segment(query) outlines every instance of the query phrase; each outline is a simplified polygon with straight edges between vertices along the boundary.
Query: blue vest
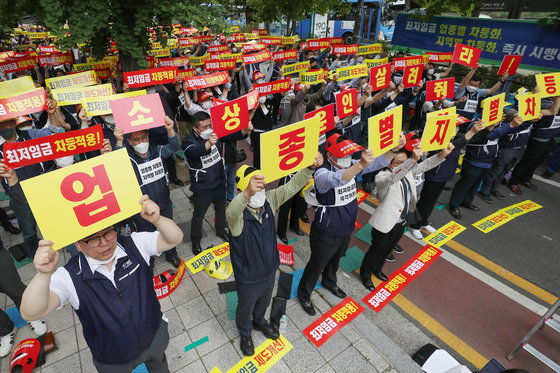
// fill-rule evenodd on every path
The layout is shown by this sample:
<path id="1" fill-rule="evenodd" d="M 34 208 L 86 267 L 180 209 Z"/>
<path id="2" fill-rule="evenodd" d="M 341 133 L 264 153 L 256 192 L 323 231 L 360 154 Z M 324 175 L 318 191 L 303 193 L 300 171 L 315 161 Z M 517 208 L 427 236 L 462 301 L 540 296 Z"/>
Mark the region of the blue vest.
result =
<path id="1" fill-rule="evenodd" d="M 464 117 L 472 120 L 476 111 L 478 110 L 479 100 L 478 90 L 472 93 L 469 93 L 469 92 L 465 90 L 465 94 L 462 96 L 466 96 L 468 101 L 469 100 L 476 100 L 477 102 L 477 109 L 476 108 L 474 112 L 471 112 L 463 110 L 468 102 L 462 102 L 456 105 L 457 114 L 458 114 Z"/>
<path id="2" fill-rule="evenodd" d="M 535 139 L 547 141 L 552 139 L 560 135 L 560 113 L 554 116 L 543 116 L 542 119 L 534 123 L 533 124 L 533 129 L 531 135 L 531 137 Z"/>
<path id="3" fill-rule="evenodd" d="M 266 200 L 263 207 L 262 224 L 252 215 L 247 207 L 243 212 L 243 228 L 242 233 L 238 236 L 233 236 L 230 242 L 230 254 L 235 276 L 236 282 L 243 284 L 252 284 L 267 280 L 274 275 L 280 264 L 277 243 L 274 215 L 269 203 Z"/>
<path id="4" fill-rule="evenodd" d="M 527 143 L 529 139 L 531 132 L 531 122 L 526 122 L 521 125 L 513 129 L 504 137 L 500 138 L 499 143 L 500 148 L 520 148 L 524 147 Z"/>
<path id="5" fill-rule="evenodd" d="M 130 237 L 119 237 L 118 242 L 123 248 L 127 255 L 116 262 L 114 276 L 116 287 L 104 276 L 97 272 L 92 273 L 83 252 L 73 257 L 64 267 L 68 272 L 76 289 L 79 300 L 79 308 L 76 312 L 82 324 L 84 336 L 94 358 L 101 363 L 110 364 L 125 364 L 139 357 L 141 353 L 149 347 L 160 325 L 162 315 L 159 302 L 154 292 L 152 274 L 149 266 Z"/>
<path id="6" fill-rule="evenodd" d="M 320 205 L 316 211 L 312 226 L 323 234 L 329 236 L 345 236 L 351 234 L 355 227 L 355 221 L 357 217 L 358 208 L 357 199 L 353 198 L 349 203 L 339 206 L 335 206 L 336 200 L 336 193 L 335 188 L 331 188 L 325 193 L 320 193 L 316 188 L 316 198 Z M 332 172 L 333 166 L 328 162 L 320 168 L 325 168 Z M 353 188 L 356 192 L 356 185 L 354 184 Z"/>
<path id="7" fill-rule="evenodd" d="M 190 190 L 194 193 L 204 193 L 219 188 L 225 188 L 226 180 L 225 178 L 224 163 L 222 156 L 222 148 L 220 140 L 212 147 L 208 150 L 204 150 L 203 154 L 197 157 L 191 156 L 187 150 L 190 146 L 204 147 L 206 141 L 194 133 L 183 140 L 183 149 L 186 163 L 189 168 L 189 172 L 191 184 Z M 212 161 L 214 155 L 217 161 Z"/>
<path id="8" fill-rule="evenodd" d="M 155 145 L 150 145 L 147 158 L 145 159 L 141 157 L 129 146 L 127 146 L 127 150 L 142 192 L 143 194 L 147 194 L 150 198 L 153 201 L 162 209 L 172 205 L 170 198 L 170 192 L 167 180 L 167 171 L 162 157 L 161 159 L 161 147 L 160 149 Z M 161 161 L 165 172 L 165 176 L 150 183 L 146 184 L 140 174 L 139 165 L 157 159 L 158 157 Z"/>

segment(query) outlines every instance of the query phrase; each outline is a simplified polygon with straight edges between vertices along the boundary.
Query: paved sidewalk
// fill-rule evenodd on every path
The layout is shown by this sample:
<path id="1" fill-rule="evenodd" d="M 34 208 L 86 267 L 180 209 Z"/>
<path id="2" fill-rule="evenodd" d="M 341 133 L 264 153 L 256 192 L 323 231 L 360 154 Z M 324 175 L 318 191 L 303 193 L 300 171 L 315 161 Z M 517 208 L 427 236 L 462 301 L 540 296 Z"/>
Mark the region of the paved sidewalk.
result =
<path id="1" fill-rule="evenodd" d="M 354 273 L 349 275 L 338 270 L 339 286 L 367 309 L 318 349 L 300 332 L 320 316 L 310 317 L 303 310 L 296 299 L 288 300 L 287 307 L 288 327 L 284 337 L 295 347 L 268 371 L 275 372 L 399 372 L 406 373 L 421 372 L 420 367 L 372 322 L 376 314 L 360 301 L 367 293 Z M 187 270 L 181 284 L 172 295 L 161 300 L 162 310 L 169 320 L 170 342 L 166 352 L 171 372 L 206 372 L 216 367 L 225 373 L 243 358 L 239 348 L 239 337 L 234 320 L 228 320 L 226 296 L 218 293 L 217 280 L 206 275 L 204 271 L 193 275 Z M 49 330 L 54 332 L 57 349 L 46 356 L 46 363 L 36 372 L 95 372 L 91 355 L 83 337 L 81 325 L 68 303 L 63 309 L 56 311 L 47 318 Z M 187 187 L 171 190 L 175 221 L 185 229 L 185 241 L 177 247 L 179 254 L 186 259 L 191 258 L 189 230 L 193 207 L 187 197 L 190 193 Z M 293 267 L 281 266 L 280 271 L 289 272 L 304 267 L 309 254 L 309 241 L 306 235 L 294 242 L 295 262 Z M 323 289 L 317 289 L 311 299 L 320 313 L 326 312 L 341 300 Z M 203 249 L 223 243 L 215 234 L 213 223 L 214 209 L 210 208 L 206 216 L 203 229 L 207 234 L 202 240 Z M 31 263 L 18 269 L 23 281 L 27 284 L 36 272 Z M 6 247 L 21 242 L 21 235 L 14 236 L 2 231 L 0 235 Z M 172 268 L 162 256 L 155 261 L 155 274 Z M 16 332 L 16 342 L 34 336 L 29 327 L 25 326 Z M 208 336 L 209 341 L 185 353 L 185 346 Z M 5 309 L 13 307 L 11 300 L 0 293 L 0 308 Z M 265 338 L 260 332 L 253 331 L 255 347 L 264 342 Z M 8 358 L 0 359 L 0 372 L 8 372 Z M 61 254 L 60 266 L 71 257 L 66 253 Z M 6 206 L 8 201 L 1 201 L 0 206 Z"/>

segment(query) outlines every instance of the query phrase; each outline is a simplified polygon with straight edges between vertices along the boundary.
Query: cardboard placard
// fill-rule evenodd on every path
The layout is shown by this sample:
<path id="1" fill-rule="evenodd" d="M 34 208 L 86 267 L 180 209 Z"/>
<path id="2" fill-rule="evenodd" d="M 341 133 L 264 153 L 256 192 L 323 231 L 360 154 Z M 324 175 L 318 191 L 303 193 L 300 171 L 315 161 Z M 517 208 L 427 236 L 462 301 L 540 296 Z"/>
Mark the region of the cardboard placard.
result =
<path id="1" fill-rule="evenodd" d="M 220 138 L 236 132 L 248 127 L 249 121 L 249 112 L 247 100 L 247 97 L 243 96 L 235 100 L 228 101 L 220 105 L 210 107 L 210 114 L 212 121 L 213 132 Z"/>
<path id="2" fill-rule="evenodd" d="M 403 108 L 401 104 L 393 109 L 383 112 L 368 119 L 368 133 L 369 135 L 368 148 L 371 149 L 375 157 L 379 156 L 394 148 L 399 144 L 400 136 L 402 129 L 402 124 Z"/>
<path id="3" fill-rule="evenodd" d="M 452 138 L 456 133 L 456 124 L 458 115 L 439 115 L 428 117 L 424 131 L 422 135 L 421 144 L 422 150 L 426 152 L 448 148 Z"/>
<path id="4" fill-rule="evenodd" d="M 159 94 L 155 93 L 141 96 L 121 98 L 110 102 L 111 109 L 117 126 L 122 129 L 124 134 L 165 125 L 165 112 Z"/>
<path id="5" fill-rule="evenodd" d="M 0 99 L 0 121 L 26 115 L 47 109 L 46 94 L 43 88 L 38 88 L 27 92 Z"/>

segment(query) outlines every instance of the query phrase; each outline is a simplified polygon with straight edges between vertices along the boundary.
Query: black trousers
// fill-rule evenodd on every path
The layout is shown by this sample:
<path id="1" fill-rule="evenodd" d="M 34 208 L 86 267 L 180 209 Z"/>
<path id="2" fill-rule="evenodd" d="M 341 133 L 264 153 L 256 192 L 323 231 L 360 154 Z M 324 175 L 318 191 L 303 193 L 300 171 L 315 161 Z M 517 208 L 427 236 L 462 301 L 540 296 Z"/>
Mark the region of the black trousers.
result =
<path id="1" fill-rule="evenodd" d="M 424 226 L 429 224 L 428 220 L 436 204 L 438 199 L 446 184 L 446 182 L 437 182 L 425 180 L 421 193 L 420 198 L 416 205 L 416 210 L 417 214 L 420 219 L 416 224 L 411 224 L 411 228 L 416 229 L 420 229 L 421 226 Z"/>
<path id="2" fill-rule="evenodd" d="M 292 197 L 283 204 L 280 207 L 278 215 L 277 231 L 278 237 L 286 237 L 287 227 L 289 218 L 289 224 L 292 229 L 296 229 L 299 228 L 299 219 L 306 213 L 307 205 L 304 198 L 298 193 Z"/>
<path id="3" fill-rule="evenodd" d="M 257 325 L 262 326 L 267 322 L 265 318 L 265 313 L 271 301 L 275 281 L 276 271 L 274 271 L 268 279 L 254 284 L 241 284 L 236 282 L 236 287 L 238 298 L 238 305 L 236 311 L 236 325 L 240 334 L 246 337 L 250 337 L 253 328 L 251 320 L 251 316 Z"/>
<path id="4" fill-rule="evenodd" d="M 372 273 L 377 273 L 381 272 L 387 256 L 388 256 L 404 234 L 404 230 L 406 225 L 406 221 L 401 223 L 397 223 L 389 232 L 383 233 L 372 227 L 372 243 L 367 252 L 363 260 L 360 270 L 360 275 L 369 278 Z"/>
<path id="5" fill-rule="evenodd" d="M 260 137 L 261 133 L 260 132 L 252 131 L 250 135 L 251 143 L 251 144 L 253 148 L 253 167 L 259 169 L 261 168 L 260 161 Z"/>
<path id="6" fill-rule="evenodd" d="M 450 199 L 449 206 L 451 208 L 456 208 L 463 203 L 469 204 L 473 201 L 479 186 L 486 175 L 491 170 L 488 168 L 484 168 L 475 166 L 466 161 L 463 161 L 461 172 L 461 177 L 454 186 Z"/>
<path id="7" fill-rule="evenodd" d="M 326 287 L 334 287 L 337 283 L 336 273 L 338 268 L 341 257 L 345 255 L 347 249 L 350 241 L 351 235 L 343 236 L 328 236 L 321 233 L 311 225 L 310 238 L 311 256 L 306 266 L 298 288 L 298 298 L 303 301 L 309 301 L 310 297 L 321 274 L 322 274 L 322 284 Z"/>
<path id="8" fill-rule="evenodd" d="M 554 141 L 552 139 L 547 142 L 541 142 L 530 138 L 528 142 L 526 150 L 523 156 L 512 172 L 509 184 L 517 184 L 520 182 L 530 182 L 535 171 L 538 166 L 545 161 L 549 153 L 554 145 Z"/>
<path id="9" fill-rule="evenodd" d="M 202 225 L 204 217 L 210 205 L 213 204 L 215 212 L 215 223 L 216 231 L 219 233 L 225 232 L 226 225 L 225 208 L 226 197 L 225 196 L 225 187 L 218 187 L 218 188 L 206 190 L 202 193 L 194 193 L 194 210 L 191 222 L 191 239 L 193 244 L 200 244 L 202 236 Z"/>
<path id="10" fill-rule="evenodd" d="M 26 287 L 22 282 L 11 257 L 7 249 L 5 249 L 0 240 L 0 292 L 6 294 L 14 303 L 19 310 L 21 303 L 22 296 Z M 7 335 L 12 332 L 14 325 L 12 321 L 4 311 L 0 310 L 0 337 Z"/>

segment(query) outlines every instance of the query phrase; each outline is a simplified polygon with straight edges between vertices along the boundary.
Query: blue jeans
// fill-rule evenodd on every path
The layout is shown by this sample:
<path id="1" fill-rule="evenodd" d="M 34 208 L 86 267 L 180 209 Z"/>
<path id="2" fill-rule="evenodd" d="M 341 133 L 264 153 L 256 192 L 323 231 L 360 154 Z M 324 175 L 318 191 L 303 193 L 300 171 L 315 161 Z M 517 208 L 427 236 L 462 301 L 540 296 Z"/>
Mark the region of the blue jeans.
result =
<path id="1" fill-rule="evenodd" d="M 227 164 L 225 165 L 226 187 L 226 200 L 230 201 L 234 199 L 236 195 L 236 190 L 235 189 L 236 185 L 235 181 L 236 173 L 236 167 L 235 163 L 231 164 Z"/>
<path id="2" fill-rule="evenodd" d="M 33 258 L 38 246 L 39 240 L 37 234 L 37 224 L 28 203 L 24 203 L 18 202 L 12 198 L 10 198 L 10 205 L 15 215 L 18 222 L 18 225 L 22 233 L 23 241 L 23 245 L 29 257 Z"/>

